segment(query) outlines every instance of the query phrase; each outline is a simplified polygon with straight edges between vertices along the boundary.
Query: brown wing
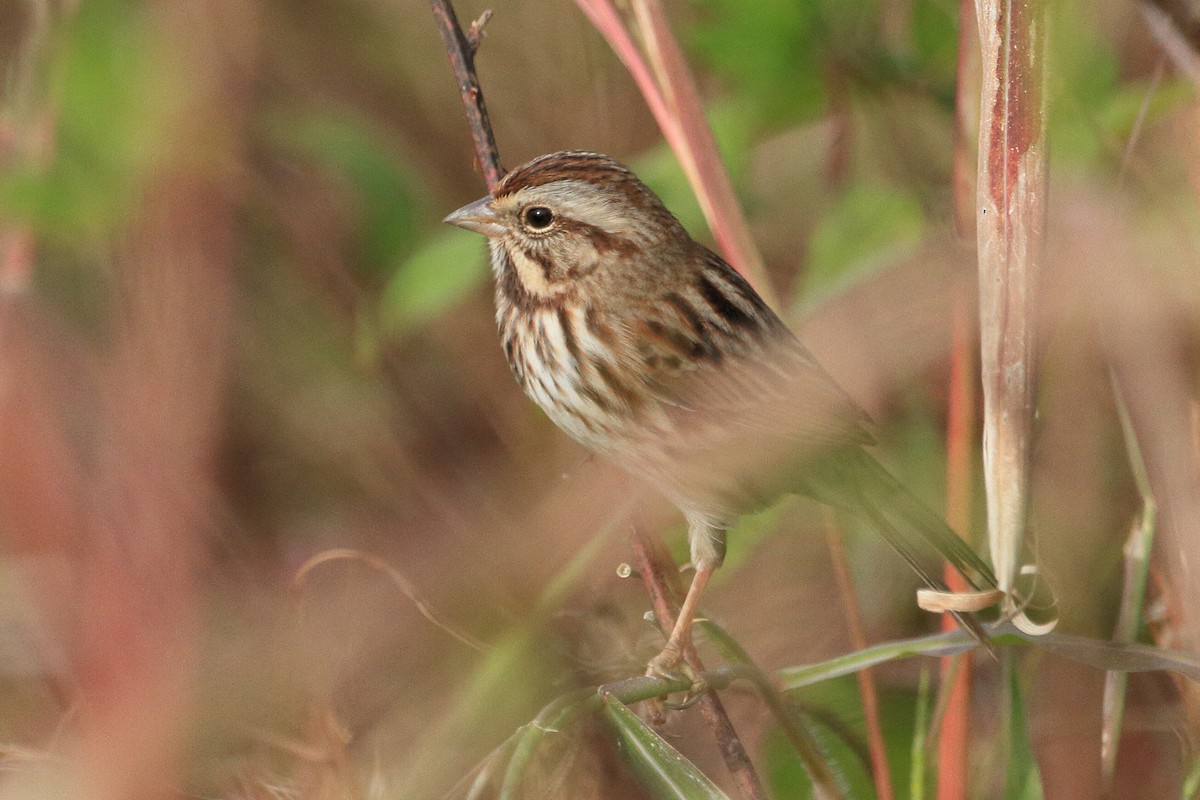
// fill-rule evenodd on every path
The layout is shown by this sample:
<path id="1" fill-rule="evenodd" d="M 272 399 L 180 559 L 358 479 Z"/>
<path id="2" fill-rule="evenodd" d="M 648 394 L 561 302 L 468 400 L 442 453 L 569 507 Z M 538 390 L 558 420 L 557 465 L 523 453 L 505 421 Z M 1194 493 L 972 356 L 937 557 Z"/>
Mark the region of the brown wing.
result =
<path id="1" fill-rule="evenodd" d="M 636 448 L 635 458 L 650 459 L 655 469 L 669 473 L 667 492 L 678 501 L 685 498 L 735 511 L 757 504 L 786 489 L 798 489 L 796 472 L 833 451 L 871 442 L 867 418 L 745 281 L 715 254 L 705 250 L 704 265 L 690 285 L 666 293 L 631 326 L 648 391 L 656 398 L 657 434 L 652 445 Z"/>

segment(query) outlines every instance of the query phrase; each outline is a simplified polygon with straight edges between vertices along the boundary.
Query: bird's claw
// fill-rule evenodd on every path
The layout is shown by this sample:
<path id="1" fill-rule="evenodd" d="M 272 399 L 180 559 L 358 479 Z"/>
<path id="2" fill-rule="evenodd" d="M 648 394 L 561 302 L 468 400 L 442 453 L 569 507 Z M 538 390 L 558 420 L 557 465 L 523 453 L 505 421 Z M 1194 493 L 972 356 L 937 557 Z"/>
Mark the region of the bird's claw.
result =
<path id="1" fill-rule="evenodd" d="M 662 700 L 662 704 L 667 710 L 676 711 L 682 711 L 687 709 L 694 705 L 704 694 L 708 689 L 707 685 L 701 680 L 694 682 L 685 694 L 682 700 L 677 703 L 673 703 L 666 700 Z"/>
<path id="2" fill-rule="evenodd" d="M 681 644 L 677 641 L 669 640 L 663 650 L 648 662 L 645 674 L 650 677 L 674 681 L 686 677 L 695 679 L 690 669 L 683 661 Z"/>
<path id="3" fill-rule="evenodd" d="M 690 685 L 680 703 L 672 703 L 662 699 L 647 701 L 651 708 L 651 718 L 661 720 L 663 717 L 663 710 L 683 710 L 692 706 L 708 689 L 707 685 L 693 669 L 683 660 L 681 643 L 677 641 L 669 641 L 663 650 L 649 662 L 645 674 L 650 677 L 671 681 L 688 680 Z"/>

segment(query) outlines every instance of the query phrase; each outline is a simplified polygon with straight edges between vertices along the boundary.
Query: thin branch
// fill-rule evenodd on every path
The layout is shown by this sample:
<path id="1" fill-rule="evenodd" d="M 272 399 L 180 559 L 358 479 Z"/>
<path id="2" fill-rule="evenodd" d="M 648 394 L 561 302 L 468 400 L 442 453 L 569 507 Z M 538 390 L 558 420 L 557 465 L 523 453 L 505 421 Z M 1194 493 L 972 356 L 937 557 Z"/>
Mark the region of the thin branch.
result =
<path id="1" fill-rule="evenodd" d="M 718 624 L 710 620 L 697 620 L 697 625 L 703 628 L 709 640 L 727 660 L 733 662 L 729 669 L 740 670 L 736 675 L 752 683 L 774 717 L 807 771 L 814 789 L 814 795 L 825 800 L 844 800 L 843 781 L 834 775 L 821 747 L 803 720 L 798 704 L 789 701 L 762 670 L 753 661 L 741 645 Z M 865 765 L 870 759 L 870 754 L 857 747 L 857 741 L 851 741 L 844 731 L 838 732 L 838 720 L 824 716 L 821 721 L 841 737 L 861 758 Z M 805 709 L 804 713 L 815 716 L 821 713 L 813 709 Z"/>
<path id="2" fill-rule="evenodd" d="M 470 26 L 469 34 L 462 31 L 450 0 L 431 0 L 431 7 L 457 82 L 479 163 L 488 191 L 493 191 L 504 175 L 483 95 L 475 69 L 474 57 L 480 43 L 483 28 L 491 14 L 489 10 Z"/>
<path id="3" fill-rule="evenodd" d="M 473 21 L 465 35 L 466 40 L 470 48 L 470 53 L 473 57 L 478 50 L 482 42 L 485 27 L 494 12 L 490 9 L 486 9 L 477 20 Z"/>
<path id="4" fill-rule="evenodd" d="M 652 603 L 656 620 L 665 635 L 670 633 L 679 610 L 678 598 L 677 574 L 671 562 L 646 535 L 640 524 L 631 525 L 630 540 L 634 558 L 634 566 L 641 578 Z M 709 688 L 700 699 L 701 712 L 716 738 L 718 746 L 741 796 L 747 800 L 761 800 L 767 796 L 759 778 L 715 690 Z M 698 676 L 704 672 L 704 667 L 693 645 L 689 641 L 683 649 L 683 660 Z"/>

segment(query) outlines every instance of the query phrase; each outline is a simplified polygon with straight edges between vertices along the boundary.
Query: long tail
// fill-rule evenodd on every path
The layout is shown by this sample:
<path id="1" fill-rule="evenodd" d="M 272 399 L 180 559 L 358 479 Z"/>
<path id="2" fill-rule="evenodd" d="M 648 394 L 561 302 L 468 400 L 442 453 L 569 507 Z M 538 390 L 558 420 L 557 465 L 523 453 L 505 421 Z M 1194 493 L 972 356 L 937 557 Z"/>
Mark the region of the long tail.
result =
<path id="1" fill-rule="evenodd" d="M 864 450 L 842 454 L 826 468 L 818 470 L 806 480 L 806 491 L 821 502 L 863 516 L 913 569 L 930 588 L 945 589 L 942 579 L 926 567 L 929 557 L 936 554 L 949 563 L 976 589 L 996 587 L 996 579 L 990 567 L 941 517 L 926 506 L 897 479 Z M 982 640 L 986 638 L 976 621 L 962 614 L 954 613 L 956 620 Z"/>

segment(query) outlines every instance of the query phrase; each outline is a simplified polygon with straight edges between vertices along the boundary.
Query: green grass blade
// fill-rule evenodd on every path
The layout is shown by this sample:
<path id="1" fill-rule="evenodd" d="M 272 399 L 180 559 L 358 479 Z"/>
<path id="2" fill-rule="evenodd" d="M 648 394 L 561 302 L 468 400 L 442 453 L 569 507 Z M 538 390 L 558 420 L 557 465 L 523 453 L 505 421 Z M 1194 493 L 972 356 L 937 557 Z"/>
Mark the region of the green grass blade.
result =
<path id="1" fill-rule="evenodd" d="M 604 717 L 616 735 L 620 751 L 630 765 L 639 783 L 653 800 L 728 800 L 727 796 L 690 761 L 683 756 L 646 724 L 623 703 L 611 696 L 605 699 Z"/>
<path id="2" fill-rule="evenodd" d="M 1007 675 L 1009 707 L 1006 717 L 1007 751 L 1008 755 L 1005 782 L 1004 800 L 1043 800 L 1043 794 L 1040 776 L 1029 739 L 1024 710 L 1023 695 L 1021 691 L 1019 679 L 1012 654 L 1007 652 L 1004 661 L 1004 671 Z"/>

